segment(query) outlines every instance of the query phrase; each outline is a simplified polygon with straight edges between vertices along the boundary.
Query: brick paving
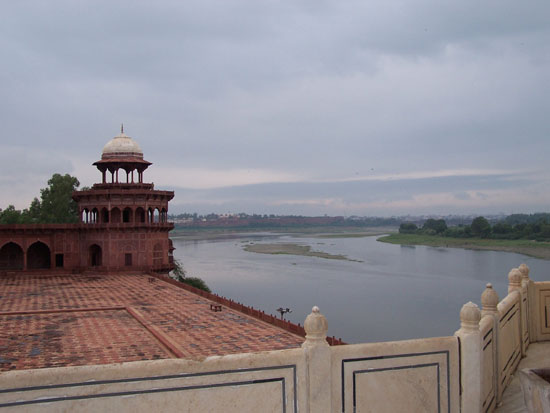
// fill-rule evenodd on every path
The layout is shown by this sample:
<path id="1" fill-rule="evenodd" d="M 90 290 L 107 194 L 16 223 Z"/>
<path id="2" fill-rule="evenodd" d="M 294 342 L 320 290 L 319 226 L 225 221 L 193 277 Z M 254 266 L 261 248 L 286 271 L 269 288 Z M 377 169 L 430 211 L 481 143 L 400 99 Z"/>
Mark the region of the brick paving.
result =
<path id="1" fill-rule="evenodd" d="M 199 359 L 213 355 L 293 348 L 300 346 L 304 338 L 223 306 L 221 313 L 210 310 L 211 301 L 157 279 L 153 283 L 148 275 L 37 275 L 21 274 L 0 278 L 0 371 L 52 367 L 99 364 L 177 357 Z"/>

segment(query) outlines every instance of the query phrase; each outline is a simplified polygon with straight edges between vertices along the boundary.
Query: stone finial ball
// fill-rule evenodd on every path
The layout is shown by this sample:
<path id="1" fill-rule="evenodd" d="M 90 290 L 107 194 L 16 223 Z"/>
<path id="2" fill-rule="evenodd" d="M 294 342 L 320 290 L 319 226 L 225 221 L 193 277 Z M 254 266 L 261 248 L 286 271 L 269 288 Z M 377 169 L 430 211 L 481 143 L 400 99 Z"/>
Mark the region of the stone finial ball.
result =
<path id="1" fill-rule="evenodd" d="M 508 277 L 509 281 L 509 285 L 517 286 L 521 286 L 522 274 L 519 269 L 515 268 L 514 268 L 509 272 Z"/>
<path id="2" fill-rule="evenodd" d="M 328 323 L 326 319 L 320 312 L 319 308 L 316 306 L 314 306 L 311 313 L 306 317 L 304 324 L 304 328 L 306 332 L 306 338 L 313 338 L 320 337 L 324 339 L 326 336 L 328 329 Z"/>
<path id="3" fill-rule="evenodd" d="M 523 279 L 529 279 L 530 268 L 524 263 L 522 263 L 518 268 L 519 271 L 521 272 Z"/>
<path id="4" fill-rule="evenodd" d="M 473 327 L 478 328 L 481 317 L 481 313 L 477 305 L 473 302 L 469 302 L 464 304 L 460 312 L 460 317 L 461 323 L 463 327 Z"/>
<path id="5" fill-rule="evenodd" d="M 496 309 L 497 305 L 498 305 L 499 299 L 497 292 L 493 289 L 492 283 L 488 283 L 485 290 L 484 291 L 481 296 L 481 300 L 482 308 L 485 309 Z"/>

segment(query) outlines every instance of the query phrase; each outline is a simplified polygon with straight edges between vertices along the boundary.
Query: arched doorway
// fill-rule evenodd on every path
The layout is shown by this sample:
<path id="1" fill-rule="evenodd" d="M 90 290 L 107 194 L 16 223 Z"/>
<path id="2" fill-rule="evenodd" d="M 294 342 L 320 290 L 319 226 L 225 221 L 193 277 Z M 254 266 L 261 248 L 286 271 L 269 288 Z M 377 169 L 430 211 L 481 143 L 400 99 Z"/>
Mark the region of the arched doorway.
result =
<path id="1" fill-rule="evenodd" d="M 49 247 L 45 244 L 43 242 L 37 241 L 30 246 L 27 251 L 27 269 L 47 269 L 51 268 L 51 253 Z"/>
<path id="2" fill-rule="evenodd" d="M 22 270 L 24 267 L 24 253 L 22 248 L 17 244 L 13 242 L 9 242 L 0 248 L 0 270 Z"/>
<path id="3" fill-rule="evenodd" d="M 94 244 L 90 246 L 89 251 L 89 262 L 90 266 L 94 267 L 103 265 L 102 264 L 102 250 L 100 246 L 96 244 Z"/>

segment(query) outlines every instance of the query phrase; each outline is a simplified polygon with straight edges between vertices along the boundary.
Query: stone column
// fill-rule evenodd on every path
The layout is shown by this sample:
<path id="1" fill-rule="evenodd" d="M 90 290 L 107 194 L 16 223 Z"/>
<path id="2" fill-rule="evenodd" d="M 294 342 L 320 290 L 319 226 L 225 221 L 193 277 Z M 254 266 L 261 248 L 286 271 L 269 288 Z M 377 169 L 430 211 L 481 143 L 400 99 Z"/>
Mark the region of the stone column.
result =
<path id="1" fill-rule="evenodd" d="M 331 413 L 331 351 L 326 339 L 328 328 L 328 324 L 326 319 L 320 312 L 318 307 L 314 306 L 311 313 L 307 316 L 304 324 L 304 328 L 306 332 L 306 339 L 302 346 L 305 354 L 307 370 L 306 377 L 306 384 L 308 391 L 307 411 L 310 413 Z"/>
<path id="2" fill-rule="evenodd" d="M 497 307 L 499 302 L 499 298 L 497 293 L 493 288 L 492 284 L 488 283 L 484 291 L 481 296 L 482 309 L 481 313 L 481 317 L 490 316 L 493 320 L 493 338 L 492 355 L 493 359 L 492 374 L 492 379 L 495 398 L 497 397 L 500 384 L 498 378 L 498 360 L 499 320 Z M 482 377 L 484 377 L 483 370 L 482 372 Z M 480 344 L 483 345 L 483 340 Z"/>
<path id="3" fill-rule="evenodd" d="M 479 324 L 481 317 L 481 313 L 477 305 L 471 302 L 464 304 L 460 312 L 461 327 L 455 334 L 460 339 L 461 387 L 461 411 L 475 413 L 482 411 L 482 397 L 481 393 L 482 383 L 482 345 Z"/>

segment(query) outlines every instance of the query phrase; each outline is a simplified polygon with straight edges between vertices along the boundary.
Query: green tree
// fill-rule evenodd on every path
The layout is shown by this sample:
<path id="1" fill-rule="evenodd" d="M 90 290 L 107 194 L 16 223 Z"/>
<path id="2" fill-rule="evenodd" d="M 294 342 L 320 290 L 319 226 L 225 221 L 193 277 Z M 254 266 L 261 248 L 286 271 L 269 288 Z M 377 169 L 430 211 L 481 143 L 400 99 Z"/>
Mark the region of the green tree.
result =
<path id="1" fill-rule="evenodd" d="M 20 222 L 26 224 L 33 224 L 41 222 L 41 205 L 39 200 L 35 197 L 31 203 L 30 208 L 22 210 L 21 218 Z"/>
<path id="2" fill-rule="evenodd" d="M 80 184 L 77 178 L 68 174 L 62 175 L 56 173 L 48 181 L 48 187 L 41 190 L 40 215 L 40 223 L 74 223 L 78 222 L 78 208 L 76 203 L 72 198 L 72 193 L 77 189 Z"/>
<path id="3" fill-rule="evenodd" d="M 0 224 L 16 224 L 20 223 L 21 219 L 21 211 L 15 209 L 14 205 L 10 205 L 4 210 L 0 210 Z"/>
<path id="4" fill-rule="evenodd" d="M 472 221 L 471 228 L 472 235 L 478 237 L 485 238 L 489 236 L 491 232 L 491 226 L 487 219 L 482 216 L 479 216 Z"/>
<path id="5" fill-rule="evenodd" d="M 427 232 L 433 232 L 437 234 L 440 234 L 447 230 L 447 225 L 445 221 L 446 220 L 440 219 L 437 220 L 430 218 L 424 224 L 422 229 L 426 231 Z"/>
<path id="6" fill-rule="evenodd" d="M 401 222 L 399 229 L 399 233 L 410 233 L 408 234 L 414 233 L 416 232 L 418 228 L 416 224 L 411 222 L 403 222 L 402 224 Z"/>
<path id="7" fill-rule="evenodd" d="M 492 230 L 494 234 L 508 234 L 512 232 L 513 230 L 512 226 L 505 222 L 501 221 L 499 222 L 498 222 L 493 226 Z"/>

